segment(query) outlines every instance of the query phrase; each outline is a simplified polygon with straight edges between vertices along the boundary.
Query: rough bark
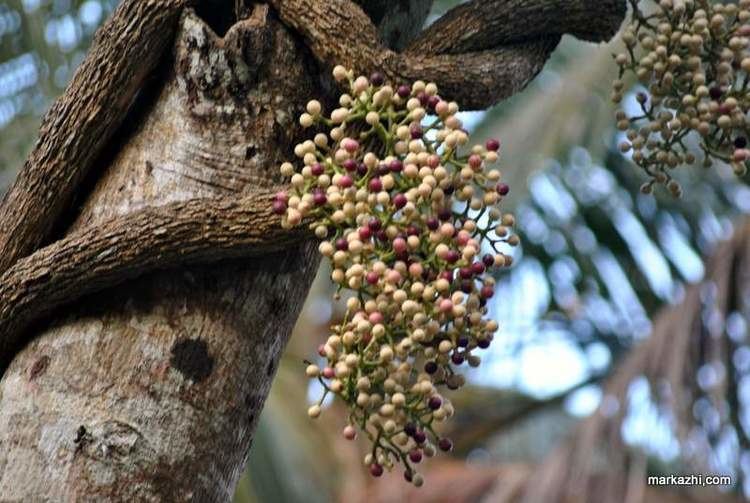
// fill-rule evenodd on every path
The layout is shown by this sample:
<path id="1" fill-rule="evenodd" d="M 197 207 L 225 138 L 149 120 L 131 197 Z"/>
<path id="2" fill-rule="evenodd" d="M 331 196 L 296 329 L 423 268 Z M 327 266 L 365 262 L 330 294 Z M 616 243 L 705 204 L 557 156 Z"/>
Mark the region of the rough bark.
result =
<path id="1" fill-rule="evenodd" d="M 255 423 L 270 385 L 278 355 L 285 344 L 318 264 L 313 244 L 297 235 L 281 234 L 270 211 L 257 205 L 279 181 L 275 167 L 290 157 L 299 133 L 295 118 L 311 96 L 329 102 L 328 65 L 341 63 L 362 71 L 382 70 L 391 80 L 435 79 L 448 96 L 482 108 L 522 88 L 539 70 L 561 35 L 557 31 L 528 40 L 504 40 L 482 32 L 459 54 L 393 52 L 413 40 L 413 34 L 399 32 L 424 18 L 429 1 L 364 4 L 370 16 L 384 16 L 375 23 L 351 1 L 270 0 L 283 25 L 266 6 L 210 0 L 196 2 L 198 10 L 224 36 L 218 36 L 180 0 L 126 0 L 103 30 L 70 87 L 47 116 L 36 147 L 4 202 L 0 216 L 0 314 L 0 357 L 10 358 L 21 341 L 32 341 L 17 354 L 0 381 L 0 500 L 223 501 L 229 499 L 246 459 Z M 585 18 L 576 10 L 558 13 L 566 26 L 615 26 L 611 19 Z M 533 8 L 545 0 L 515 0 L 506 6 L 527 5 L 532 16 L 549 12 Z M 447 27 L 471 22 L 460 15 L 450 14 Z M 601 12 L 608 13 L 623 0 L 605 0 Z M 162 48 L 173 41 L 169 57 L 162 57 Z M 461 31 L 446 31 L 456 44 Z M 407 19 L 392 21 L 395 12 L 406 13 Z M 472 45 L 489 39 L 498 46 Z M 78 298 L 108 288 L 105 294 Z M 244 19 L 229 27 L 236 14 Z M 64 313 L 53 308 L 66 304 Z"/>
<path id="2" fill-rule="evenodd" d="M 0 384 L 0 500 L 55 501 L 111 499 L 122 501 L 228 501 L 244 465 L 253 431 L 279 358 L 318 264 L 314 246 L 301 243 L 261 258 L 215 263 L 210 266 L 174 269 L 145 277 L 79 303 L 34 330 L 33 342 L 16 355 Z M 70 230 L 72 235 L 144 208 L 200 198 L 242 196 L 243 192 L 273 185 L 275 167 L 288 156 L 296 131 L 294 118 L 317 87 L 315 69 L 304 66 L 309 57 L 291 34 L 260 7 L 255 16 L 234 26 L 223 39 L 216 38 L 198 17 L 189 13 L 182 18 L 171 70 L 152 105 L 106 169 L 84 205 Z"/>
<path id="3" fill-rule="evenodd" d="M 122 3 L 112 18 L 97 32 L 88 56 L 76 72 L 67 92 L 55 102 L 44 118 L 37 142 L 24 167 L 0 205 L 0 272 L 38 247 L 48 237 L 59 217 L 68 207 L 78 186 L 94 164 L 96 157 L 109 141 L 128 111 L 146 79 L 155 67 L 165 49 L 172 41 L 177 20 L 188 0 L 131 0 Z M 133 18 L 143 22 L 132 23 Z"/>
<path id="4" fill-rule="evenodd" d="M 275 214 L 271 210 L 272 190 L 237 199 L 229 198 L 193 199 L 156 208 L 146 208 L 128 215 L 128 219 L 117 219 L 94 226 L 85 227 L 21 260 L 0 277 L 0 355 L 13 355 L 29 323 L 82 296 L 115 286 L 127 280 L 161 268 L 183 266 L 236 258 L 251 258 L 281 251 L 288 246 L 299 242 L 306 228 L 298 228 L 291 232 L 281 227 Z M 0 373 L 10 362 L 0 360 Z"/>
<path id="5" fill-rule="evenodd" d="M 377 31 L 366 14 L 359 7 L 348 0 L 270 0 L 284 21 L 304 35 L 317 59 L 330 65 L 340 64 L 366 74 L 380 70 L 392 83 L 407 83 L 417 80 L 435 81 L 439 86 L 443 97 L 459 102 L 465 110 L 486 108 L 522 90 L 539 72 L 565 32 L 580 35 L 589 40 L 603 41 L 613 37 L 620 25 L 625 13 L 625 0 L 475 0 L 448 13 L 436 28 L 428 29 L 403 54 L 394 51 L 380 43 Z"/>

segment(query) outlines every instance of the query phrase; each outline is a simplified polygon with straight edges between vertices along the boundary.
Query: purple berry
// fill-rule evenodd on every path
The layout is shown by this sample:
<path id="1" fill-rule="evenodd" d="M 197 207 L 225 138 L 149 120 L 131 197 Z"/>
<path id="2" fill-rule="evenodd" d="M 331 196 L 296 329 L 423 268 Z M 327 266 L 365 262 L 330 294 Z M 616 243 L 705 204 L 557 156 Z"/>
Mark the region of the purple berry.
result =
<path id="1" fill-rule="evenodd" d="M 490 345 L 490 340 L 488 339 L 482 339 L 477 342 L 477 346 L 482 349 L 487 349 Z"/>
<path id="2" fill-rule="evenodd" d="M 311 171 L 312 175 L 317 176 L 321 176 L 324 172 L 324 168 L 320 163 L 316 163 L 311 166 Z"/>
<path id="3" fill-rule="evenodd" d="M 392 161 L 391 161 L 389 165 L 389 167 L 390 171 L 396 173 L 401 172 L 403 168 L 403 164 L 401 160 L 396 159 Z"/>
<path id="4" fill-rule="evenodd" d="M 341 176 L 338 182 L 338 185 L 343 188 L 348 188 L 352 186 L 353 182 L 352 178 L 348 175 Z"/>
<path id="5" fill-rule="evenodd" d="M 740 149 L 742 149 L 746 147 L 748 143 L 746 138 L 741 136 L 739 137 L 738 137 L 734 140 L 734 144 L 735 148 Z"/>
<path id="6" fill-rule="evenodd" d="M 433 396 L 429 399 L 428 404 L 429 408 L 433 410 L 438 410 L 442 405 L 442 399 L 438 396 Z"/>
<path id="7" fill-rule="evenodd" d="M 423 131 L 421 126 L 418 124 L 413 124 L 410 128 L 410 134 L 412 139 L 421 139 L 423 135 Z"/>
<path id="8" fill-rule="evenodd" d="M 500 142 L 496 139 L 488 139 L 486 143 L 486 147 L 488 151 L 492 151 L 495 152 L 499 150 L 500 146 Z"/>
<path id="9" fill-rule="evenodd" d="M 438 213 L 438 218 L 442 221 L 447 221 L 451 219 L 452 215 L 452 211 L 448 208 L 443 208 L 445 209 L 441 209 Z"/>
<path id="10" fill-rule="evenodd" d="M 318 206 L 322 206 L 326 204 L 327 202 L 327 197 L 324 191 L 320 189 L 317 189 L 313 194 L 313 200 L 315 205 Z"/>
<path id="11" fill-rule="evenodd" d="M 370 191 L 373 192 L 379 192 L 383 190 L 383 184 L 380 178 L 374 178 L 372 179 L 371 179 L 368 185 Z"/>
<path id="12" fill-rule="evenodd" d="M 357 168 L 357 162 L 352 159 L 348 159 L 343 162 L 343 167 L 349 172 L 354 172 Z"/>
<path id="13" fill-rule="evenodd" d="M 453 444 L 451 440 L 447 438 L 441 438 L 438 442 L 438 446 L 442 451 L 447 452 L 451 451 L 453 448 Z"/>
<path id="14" fill-rule="evenodd" d="M 384 471 L 382 466 L 380 464 L 374 463 L 372 464 L 371 464 L 369 469 L 370 473 L 373 477 L 378 477 L 382 476 Z"/>
<path id="15" fill-rule="evenodd" d="M 287 208 L 287 204 L 286 203 L 278 199 L 273 202 L 273 211 L 275 214 L 282 215 L 286 212 Z"/>
<path id="16" fill-rule="evenodd" d="M 510 189 L 510 188 L 507 184 L 503 183 L 499 183 L 496 187 L 497 192 L 499 195 L 504 196 L 508 194 Z"/>
<path id="17" fill-rule="evenodd" d="M 426 434 L 422 431 L 416 431 L 412 436 L 417 444 L 423 444 L 426 440 Z"/>
<path id="18" fill-rule="evenodd" d="M 487 267 L 491 267 L 493 266 L 495 261 L 493 256 L 490 254 L 485 254 L 482 258 L 482 260 L 483 264 Z"/>
<path id="19" fill-rule="evenodd" d="M 452 263 L 451 264 L 456 262 L 460 259 L 460 255 L 457 251 L 453 250 L 449 250 L 446 255 L 445 259 L 448 263 Z"/>
<path id="20" fill-rule="evenodd" d="M 440 224 L 438 219 L 434 217 L 429 217 L 426 221 L 426 225 L 430 230 L 434 231 L 438 229 Z"/>
<path id="21" fill-rule="evenodd" d="M 372 231 L 376 232 L 380 230 L 382 226 L 382 222 L 378 219 L 377 218 L 373 218 L 368 222 L 368 226 Z"/>
<path id="22" fill-rule="evenodd" d="M 347 251 L 349 246 L 347 240 L 343 238 L 338 238 L 340 239 L 336 240 L 335 246 L 337 250 L 343 251 Z"/>
<path id="23" fill-rule="evenodd" d="M 435 373 L 438 369 L 438 364 L 434 361 L 429 361 L 425 363 L 424 368 L 424 369 L 426 373 L 431 375 Z"/>
<path id="24" fill-rule="evenodd" d="M 394 204 L 397 209 L 401 209 L 408 203 L 407 199 L 405 195 L 399 193 L 394 196 L 393 201 Z"/>
<path id="25" fill-rule="evenodd" d="M 415 424 L 410 422 L 411 423 L 407 423 L 404 427 L 404 433 L 411 437 L 412 437 L 416 434 L 417 430 L 417 429 Z"/>
<path id="26" fill-rule="evenodd" d="M 385 78 L 383 74 L 379 72 L 374 72 L 370 77 L 370 81 L 374 86 L 378 87 L 383 85 L 385 80 Z"/>
<path id="27" fill-rule="evenodd" d="M 422 453 L 420 449 L 412 449 L 409 453 L 409 459 L 410 459 L 412 463 L 420 463 L 422 460 Z"/>
<path id="28" fill-rule="evenodd" d="M 405 85 L 400 85 L 397 90 L 397 94 L 402 98 L 406 98 L 407 97 L 411 94 L 411 90 L 409 86 Z"/>
<path id="29" fill-rule="evenodd" d="M 454 365 L 461 365 L 464 361 L 464 356 L 461 354 L 456 352 L 451 356 L 451 360 Z"/>

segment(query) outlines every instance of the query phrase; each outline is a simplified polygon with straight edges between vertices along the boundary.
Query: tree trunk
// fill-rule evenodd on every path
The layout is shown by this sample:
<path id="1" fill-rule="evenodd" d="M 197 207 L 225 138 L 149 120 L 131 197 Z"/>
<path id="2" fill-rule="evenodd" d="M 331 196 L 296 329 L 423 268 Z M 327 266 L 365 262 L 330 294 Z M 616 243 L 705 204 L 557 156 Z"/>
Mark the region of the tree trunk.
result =
<path id="1" fill-rule="evenodd" d="M 64 315 L 37 327 L 33 341 L 17 355 L 0 383 L 0 499 L 26 501 L 113 498 L 130 501 L 229 501 L 246 461 L 254 428 L 280 356 L 319 263 L 314 245 L 305 243 L 273 256 L 157 273 L 81 301 Z M 317 87 L 317 69 L 304 64 L 312 60 L 292 35 L 261 6 L 249 18 L 236 25 L 221 39 L 191 10 L 182 17 L 171 61 L 164 62 L 164 84 L 155 89 L 153 98 L 127 119 L 118 152 L 93 169 L 101 176 L 68 231 L 95 225 L 142 208 L 198 197 L 242 194 L 244 190 L 271 185 L 276 175 L 270 170 L 288 157 L 297 131 L 295 118 Z"/>

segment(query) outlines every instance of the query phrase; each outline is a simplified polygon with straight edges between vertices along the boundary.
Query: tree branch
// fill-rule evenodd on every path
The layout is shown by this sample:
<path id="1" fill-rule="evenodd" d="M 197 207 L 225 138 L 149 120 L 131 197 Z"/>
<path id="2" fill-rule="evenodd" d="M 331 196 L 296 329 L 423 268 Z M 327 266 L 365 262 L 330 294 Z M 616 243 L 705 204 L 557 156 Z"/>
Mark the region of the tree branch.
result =
<path id="1" fill-rule="evenodd" d="M 44 118 L 37 143 L 15 181 L 0 205 L 0 273 L 21 258 L 32 252 L 47 238 L 62 213 L 69 205 L 82 180 L 86 176 L 96 159 L 122 122 L 143 84 L 172 40 L 180 12 L 193 0 L 125 0 L 118 8 L 112 18 L 98 30 L 91 48 L 66 91 L 53 105 Z"/>
<path id="2" fill-rule="evenodd" d="M 474 0 L 454 8 L 425 30 L 407 47 L 407 52 L 416 54 L 421 53 L 438 54 L 470 52 L 557 35 L 571 34 L 580 39 L 593 42 L 607 41 L 615 35 L 625 16 L 627 9 L 625 0 Z"/>
<path id="3" fill-rule="evenodd" d="M 229 258 L 252 257 L 282 250 L 307 236 L 304 225 L 290 231 L 281 228 L 279 216 L 272 212 L 273 191 L 263 191 L 239 198 L 196 199 L 149 208 L 112 220 L 107 223 L 82 229 L 18 261 L 0 277 L 0 375 L 18 348 L 23 333 L 29 324 L 62 305 L 70 303 L 86 295 L 112 287 L 124 281 L 161 268 L 215 261 Z"/>
<path id="4" fill-rule="evenodd" d="M 380 71 L 394 83 L 405 83 L 416 79 L 433 80 L 438 84 L 444 97 L 458 101 L 467 109 L 486 108 L 519 91 L 538 74 L 563 33 L 570 32 L 591 40 L 601 40 L 614 34 L 625 13 L 624 0 L 514 0 L 474 1 L 450 12 L 438 22 L 438 27 L 429 29 L 404 53 L 397 53 L 383 46 L 379 41 L 377 30 L 367 15 L 350 0 L 270 0 L 284 22 L 302 34 L 318 60 L 327 65 L 341 64 L 361 73 Z M 482 22 L 480 18 L 490 11 L 489 22 Z"/>

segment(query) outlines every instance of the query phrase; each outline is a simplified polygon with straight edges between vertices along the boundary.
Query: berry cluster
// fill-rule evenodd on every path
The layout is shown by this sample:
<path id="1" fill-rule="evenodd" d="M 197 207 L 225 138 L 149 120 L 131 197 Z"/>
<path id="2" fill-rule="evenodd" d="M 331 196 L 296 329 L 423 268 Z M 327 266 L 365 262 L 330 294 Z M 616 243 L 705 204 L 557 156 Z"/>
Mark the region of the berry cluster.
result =
<path id="1" fill-rule="evenodd" d="M 350 93 L 340 96 L 339 107 L 324 116 L 320 102 L 310 101 L 299 122 L 306 128 L 316 128 L 315 137 L 296 146 L 295 153 L 303 165 L 298 172 L 290 162 L 281 166 L 282 175 L 291 178 L 291 190 L 277 195 L 273 207 L 287 227 L 307 222 L 322 241 L 318 250 L 332 262 L 332 281 L 346 297 L 346 316 L 319 350 L 323 368 L 310 362 L 305 373 L 323 385 L 325 395 L 307 411 L 312 418 L 320 416 L 322 399 L 330 392 L 348 404 L 349 418 L 343 436 L 353 440 L 359 429 L 371 440 L 372 448 L 364 461 L 376 478 L 399 461 L 405 468 L 405 478 L 418 487 L 424 482 L 414 467 L 426 456 L 453 449 L 451 441 L 438 435 L 434 425 L 455 413 L 451 402 L 442 395 L 439 388 L 458 389 L 465 379 L 454 370 L 464 364 L 479 366 L 478 348 L 488 348 L 498 327 L 495 321 L 487 319 L 487 301 L 493 296 L 495 283 L 488 271 L 510 265 L 511 258 L 498 250 L 499 243 L 518 244 L 518 237 L 511 232 L 514 216 L 500 212 L 498 204 L 509 189 L 497 169 L 484 169 L 498 160 L 499 141 L 493 140 L 470 149 L 467 155 L 459 154 L 469 139 L 457 116 L 458 104 L 441 99 L 436 84 L 420 82 L 395 88 L 385 84 L 382 74 L 356 77 L 341 66 L 334 68 L 334 79 L 350 85 Z"/>
<path id="2" fill-rule="evenodd" d="M 750 0 L 723 4 L 705 0 L 660 0 L 652 13 L 646 14 L 640 10 L 639 0 L 630 0 L 633 11 L 633 21 L 624 31 L 622 37 L 627 51 L 614 56 L 620 68 L 620 78 L 614 81 L 612 98 L 615 103 L 621 102 L 625 85 L 622 79 L 626 73 L 633 73 L 648 90 L 637 94 L 640 111 L 637 116 L 630 117 L 622 110 L 617 112 L 617 127 L 627 133 L 627 140 L 620 145 L 621 152 L 631 152 L 634 162 L 645 170 L 652 179 L 641 187 L 644 193 L 651 193 L 654 183 L 665 184 L 675 197 L 681 194 L 681 186 L 670 174 L 670 170 L 682 164 L 694 164 L 698 159 L 692 151 L 700 152 L 704 167 L 710 167 L 715 160 L 731 165 L 738 176 L 746 175 L 749 160 L 747 111 L 750 107 Z"/>

